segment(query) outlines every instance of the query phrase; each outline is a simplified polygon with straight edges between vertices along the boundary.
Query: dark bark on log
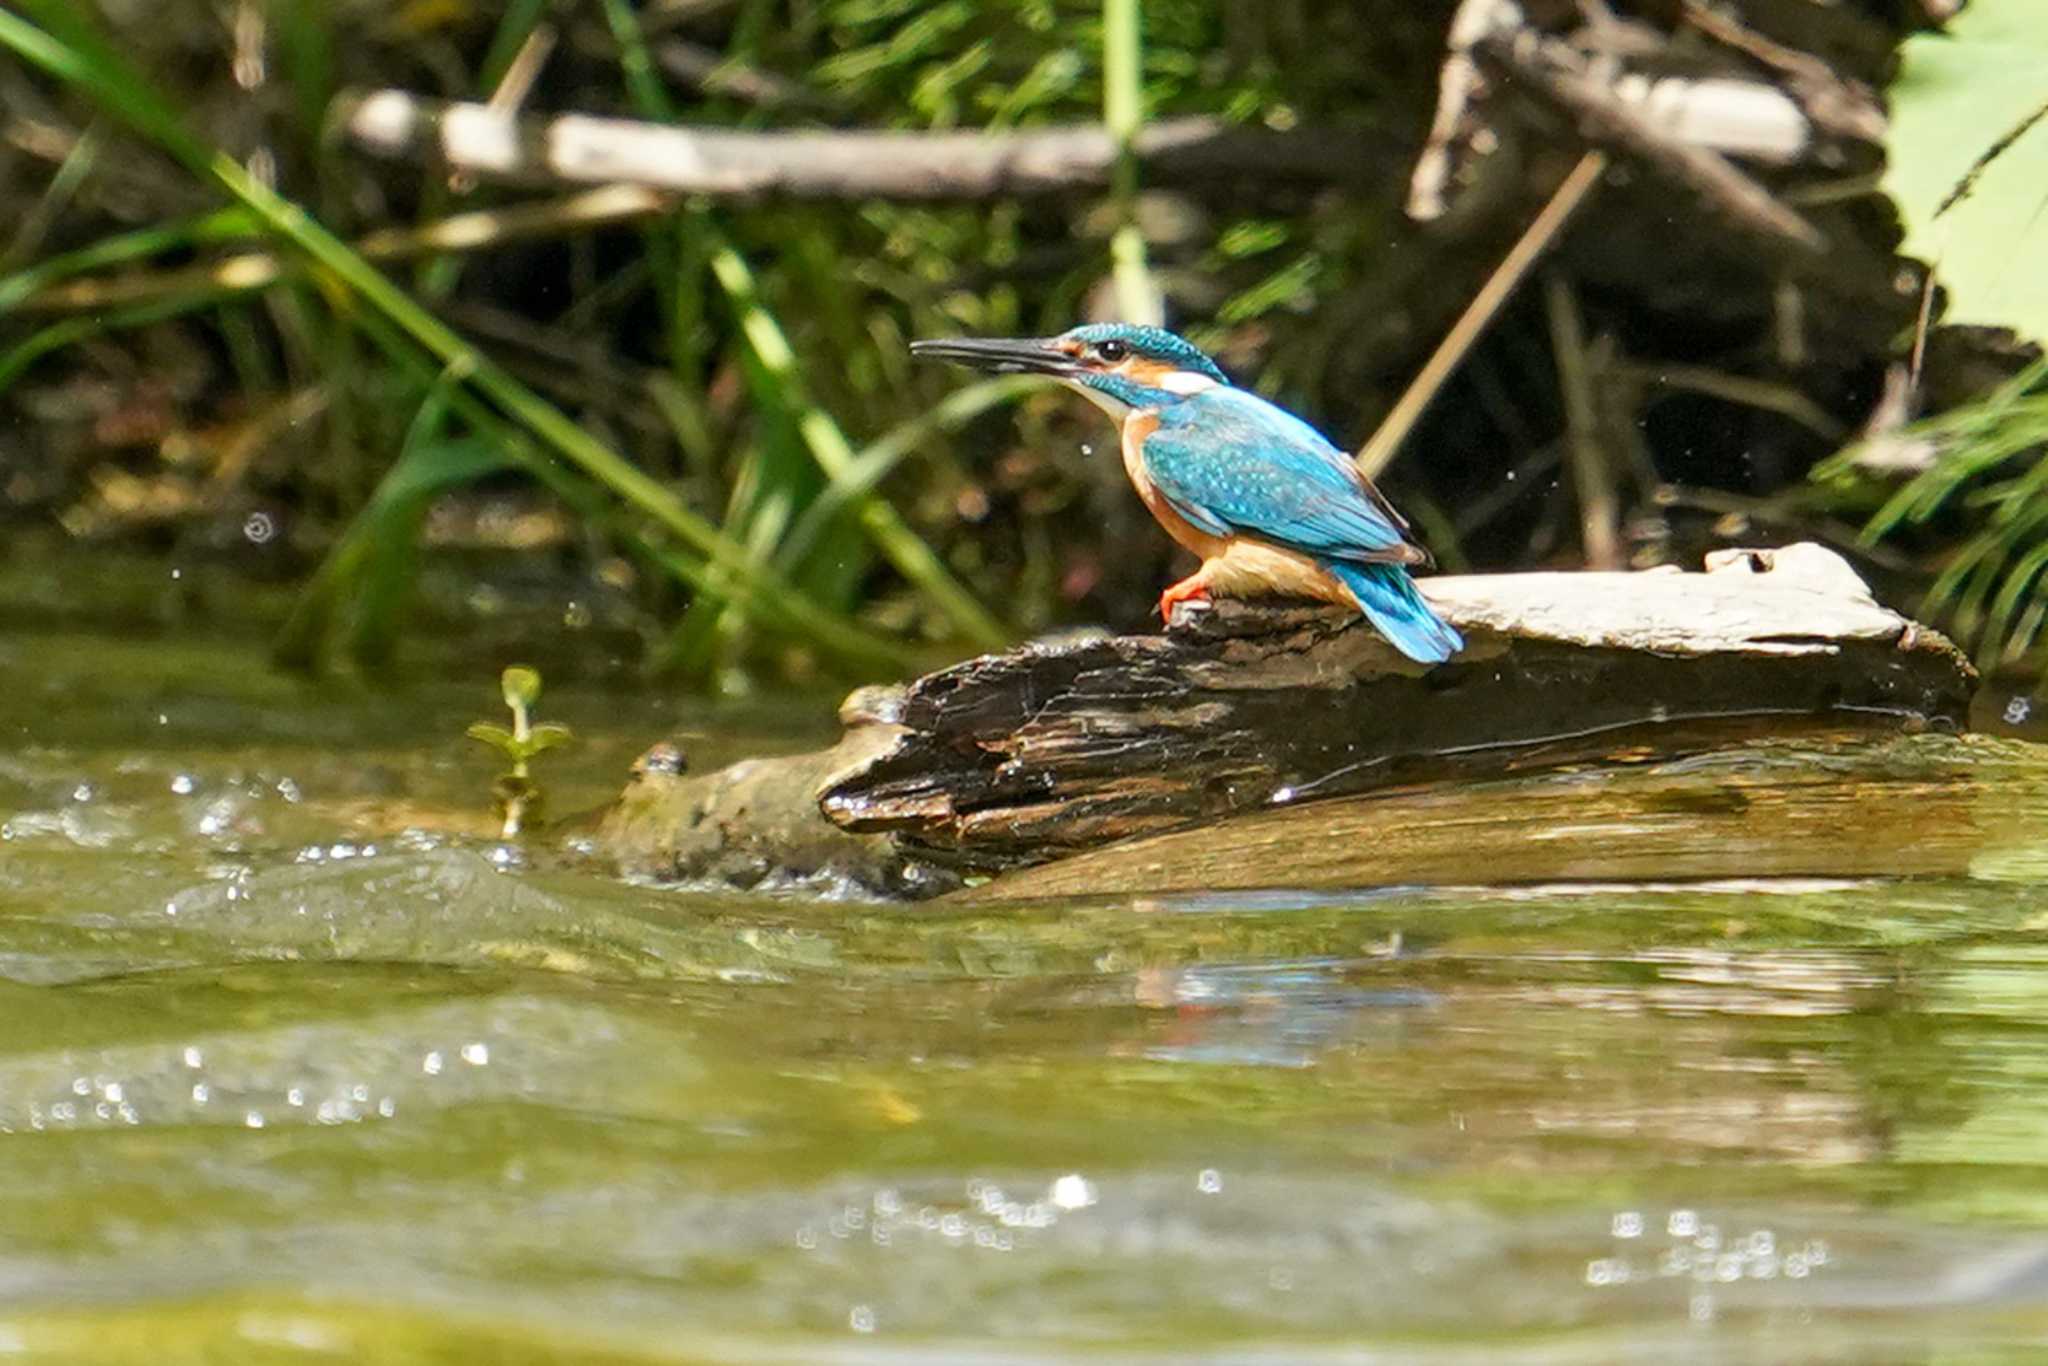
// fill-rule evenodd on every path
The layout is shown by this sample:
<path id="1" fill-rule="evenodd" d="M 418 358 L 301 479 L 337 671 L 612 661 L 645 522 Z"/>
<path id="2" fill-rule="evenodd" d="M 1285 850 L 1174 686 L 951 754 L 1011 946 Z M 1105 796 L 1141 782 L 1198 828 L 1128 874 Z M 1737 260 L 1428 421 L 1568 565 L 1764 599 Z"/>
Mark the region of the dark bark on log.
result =
<path id="1" fill-rule="evenodd" d="M 1275 808 L 1403 784 L 1615 757 L 1680 754 L 1818 730 L 1962 727 L 1975 676 L 1949 642 L 1878 606 L 1839 556 L 1805 545 L 1719 556 L 1707 574 L 1536 574 L 1432 579 L 1429 595 L 1467 635 L 1467 648 L 1450 664 L 1422 671 L 1356 619 L 1332 610 L 1229 604 L 1164 636 L 1097 638 L 982 657 L 920 679 L 864 713 L 837 751 L 775 762 L 773 800 L 763 799 L 761 765 L 687 781 L 611 820 L 606 840 L 632 871 L 659 876 L 724 876 L 724 865 L 772 863 L 774 840 L 732 816 L 735 784 L 797 839 L 801 868 L 896 892 L 945 885 L 933 869 L 986 874 L 1050 861 L 1124 839 L 1244 817 L 1286 820 Z"/>

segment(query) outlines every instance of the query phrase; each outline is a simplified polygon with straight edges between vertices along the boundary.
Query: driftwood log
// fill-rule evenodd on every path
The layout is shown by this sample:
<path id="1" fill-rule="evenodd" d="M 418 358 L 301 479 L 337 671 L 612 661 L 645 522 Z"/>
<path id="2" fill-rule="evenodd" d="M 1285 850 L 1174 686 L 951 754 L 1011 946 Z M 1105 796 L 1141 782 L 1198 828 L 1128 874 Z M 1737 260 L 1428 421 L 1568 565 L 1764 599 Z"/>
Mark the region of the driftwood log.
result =
<path id="1" fill-rule="evenodd" d="M 829 878 L 893 893 L 930 893 L 971 877 L 1041 864 L 1129 838 L 1254 817 L 1271 822 L 1278 808 L 1398 785 L 1590 760 L 1684 754 L 1757 740 L 1855 729 L 1961 728 L 1975 674 L 1947 640 L 1878 605 L 1843 559 L 1815 545 L 1717 553 L 1703 572 L 1549 573 L 1432 578 L 1426 594 L 1467 635 L 1467 648 L 1447 665 L 1420 670 L 1356 619 L 1332 610 L 1225 603 L 1161 636 L 1091 637 L 977 658 L 889 691 L 865 690 L 849 700 L 847 738 L 824 753 L 753 762 L 699 778 L 649 763 L 605 822 L 601 841 L 631 873 L 668 878 Z"/>

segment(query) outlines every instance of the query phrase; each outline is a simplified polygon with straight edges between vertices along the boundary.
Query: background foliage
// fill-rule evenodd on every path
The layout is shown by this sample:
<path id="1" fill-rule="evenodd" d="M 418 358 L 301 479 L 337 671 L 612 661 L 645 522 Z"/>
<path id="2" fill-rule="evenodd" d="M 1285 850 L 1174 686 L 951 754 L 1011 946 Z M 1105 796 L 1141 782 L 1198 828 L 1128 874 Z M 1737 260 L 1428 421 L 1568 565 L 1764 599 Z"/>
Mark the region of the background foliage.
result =
<path id="1" fill-rule="evenodd" d="M 527 51 L 546 50 L 523 106 L 747 128 L 1001 129 L 1100 120 L 1105 110 L 1104 21 L 1139 9 L 1084 0 L 376 0 L 29 2 L 10 15 L 0 179 L 29 206 L 0 253 L 0 507 L 17 562 L 45 552 L 53 524 L 103 558 L 133 546 L 287 585 L 278 655 L 294 665 L 386 665 L 416 626 L 537 603 L 589 652 L 737 687 L 759 675 L 881 674 L 1072 621 L 1141 626 L 1171 553 L 1126 491 L 1095 413 L 1019 381 L 979 385 L 908 364 L 915 335 L 1039 333 L 1118 311 L 1111 244 L 1137 240 L 1168 317 L 1242 377 L 1356 447 L 1577 151 L 1568 127 L 1504 119 L 1443 222 L 1419 227 L 1401 212 L 1407 174 L 1428 125 L 1451 7 L 1149 0 L 1142 8 L 1140 116 L 1189 115 L 1339 140 L 1358 164 L 1340 184 L 1228 181 L 963 204 L 685 202 L 660 219 L 523 236 L 479 251 L 371 253 L 374 241 L 474 209 L 553 211 L 562 193 L 477 185 L 429 167 L 373 163 L 335 134 L 334 113 L 349 92 L 391 87 L 452 99 L 488 98 Z M 1891 216 L 1858 165 L 1786 172 L 1773 187 L 1840 207 L 1827 226 L 1868 261 L 1879 297 L 1799 284 L 1799 345 L 1786 340 L 1786 280 L 1709 220 L 1674 230 L 1669 187 L 1619 174 L 1557 252 L 1552 288 L 1525 290 L 1458 373 L 1384 480 L 1450 568 L 1581 562 L 1580 522 L 1557 374 L 1568 361 L 1590 377 L 1633 561 L 1690 560 L 1714 540 L 1822 534 L 1844 545 L 1896 492 L 1898 475 L 1843 461 L 1804 475 L 1866 424 L 1909 337 L 1913 299 L 1890 292 Z M 1953 580 L 1986 513 L 1919 490 L 1921 531 L 1870 549 L 1868 569 L 1906 605 Z M 1852 79 L 1876 81 L 1912 18 L 1875 1 L 1830 14 L 1813 44 Z M 1984 53 L 1991 0 L 1949 39 L 1915 39 L 1902 90 L 1949 89 L 1919 45 L 1943 42 L 1968 79 L 2012 63 Z M 1902 103 L 1894 177 L 1917 233 L 1915 185 L 1939 182 L 1902 149 L 1956 144 Z M 1955 402 L 2012 371 L 1964 364 L 1930 370 L 1926 402 Z M 1680 70 L 1700 45 L 1650 3 L 1617 13 L 1656 30 Z M 258 246 L 281 264 L 258 288 L 223 286 L 220 263 Z M 116 288 L 93 308 L 53 304 L 79 282 Z M 1957 620 L 1981 622 L 2010 578 L 1999 576 Z M 1749 20 L 1814 24 L 1807 11 L 1758 4 Z M 1586 356 L 1559 357 L 1557 337 L 1582 337 Z M 2003 456 L 2033 466 L 2031 436 Z M 1950 281 L 1965 317 L 1973 285 Z"/>

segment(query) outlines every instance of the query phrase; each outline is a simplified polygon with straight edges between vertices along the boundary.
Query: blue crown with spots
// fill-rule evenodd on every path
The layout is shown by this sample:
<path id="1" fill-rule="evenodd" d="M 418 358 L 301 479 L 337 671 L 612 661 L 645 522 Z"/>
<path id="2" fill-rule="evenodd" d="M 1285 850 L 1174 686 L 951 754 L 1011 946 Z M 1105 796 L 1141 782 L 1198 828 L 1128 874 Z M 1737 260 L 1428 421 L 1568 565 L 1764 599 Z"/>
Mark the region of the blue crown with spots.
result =
<path id="1" fill-rule="evenodd" d="M 1064 334 L 1067 338 L 1091 344 L 1114 340 L 1122 342 L 1135 354 L 1171 365 L 1176 369 L 1202 374 L 1222 384 L 1229 383 L 1227 376 L 1205 353 L 1178 335 L 1159 327 L 1120 323 L 1098 323 L 1077 327 Z"/>

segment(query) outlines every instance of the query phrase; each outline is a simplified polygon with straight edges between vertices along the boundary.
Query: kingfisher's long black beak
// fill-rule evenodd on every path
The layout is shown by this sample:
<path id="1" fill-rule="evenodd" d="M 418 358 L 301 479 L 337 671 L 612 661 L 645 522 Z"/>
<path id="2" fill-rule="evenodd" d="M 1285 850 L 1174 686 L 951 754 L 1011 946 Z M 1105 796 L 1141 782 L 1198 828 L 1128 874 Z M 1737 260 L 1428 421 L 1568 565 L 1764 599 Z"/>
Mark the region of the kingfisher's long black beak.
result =
<path id="1" fill-rule="evenodd" d="M 1054 344 L 1052 339 L 960 339 L 915 340 L 909 345 L 912 354 L 921 358 L 936 359 L 995 373 L 1022 373 L 1064 376 L 1075 374 L 1079 367 L 1074 357 Z"/>

